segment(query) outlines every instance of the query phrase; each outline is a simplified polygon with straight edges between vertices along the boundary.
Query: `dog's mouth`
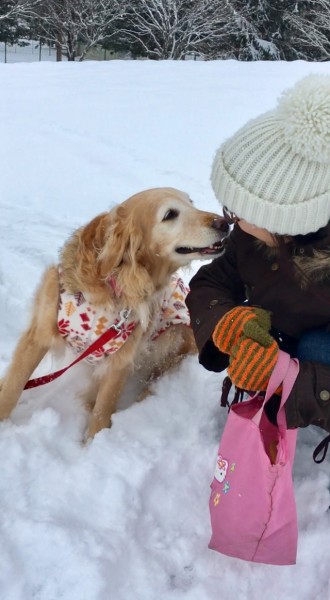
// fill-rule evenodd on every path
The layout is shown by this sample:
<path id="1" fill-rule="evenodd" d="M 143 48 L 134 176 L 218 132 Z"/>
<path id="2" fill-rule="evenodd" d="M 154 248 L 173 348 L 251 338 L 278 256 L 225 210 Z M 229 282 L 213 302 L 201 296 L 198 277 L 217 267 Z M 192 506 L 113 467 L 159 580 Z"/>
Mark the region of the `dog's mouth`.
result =
<path id="1" fill-rule="evenodd" d="M 198 254 L 206 256 L 209 255 L 213 255 L 221 253 L 224 249 L 224 245 L 220 240 L 209 246 L 201 248 L 195 247 L 180 247 L 176 248 L 176 252 L 179 254 Z"/>

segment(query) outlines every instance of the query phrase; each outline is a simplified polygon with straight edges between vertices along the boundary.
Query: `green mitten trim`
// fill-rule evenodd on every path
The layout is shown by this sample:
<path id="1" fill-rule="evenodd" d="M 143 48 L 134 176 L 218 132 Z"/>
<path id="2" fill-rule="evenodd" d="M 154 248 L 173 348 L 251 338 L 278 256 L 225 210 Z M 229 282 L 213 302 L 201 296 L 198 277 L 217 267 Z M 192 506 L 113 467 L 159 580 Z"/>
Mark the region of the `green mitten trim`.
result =
<path id="1" fill-rule="evenodd" d="M 267 331 L 268 331 L 268 333 L 271 328 L 271 314 L 269 311 L 259 308 L 257 308 L 253 309 L 255 310 L 256 318 L 261 327 Z"/>
<path id="2" fill-rule="evenodd" d="M 245 335 L 258 343 L 264 347 L 268 347 L 274 342 L 274 338 L 268 333 L 271 327 L 271 322 L 270 313 L 262 309 L 255 309 L 256 314 L 256 318 L 249 321 L 243 326 L 243 330 Z"/>
<path id="3" fill-rule="evenodd" d="M 261 326 L 255 321 L 252 320 L 246 324 L 243 329 L 245 336 L 255 341 L 264 347 L 268 347 L 274 342 L 274 338 Z"/>

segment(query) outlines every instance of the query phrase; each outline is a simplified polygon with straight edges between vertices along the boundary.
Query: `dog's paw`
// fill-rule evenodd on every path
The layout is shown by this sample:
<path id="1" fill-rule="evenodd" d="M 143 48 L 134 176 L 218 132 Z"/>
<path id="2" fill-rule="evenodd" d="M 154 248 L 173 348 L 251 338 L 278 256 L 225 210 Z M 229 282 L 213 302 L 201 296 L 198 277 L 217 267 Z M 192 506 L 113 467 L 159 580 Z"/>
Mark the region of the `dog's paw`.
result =
<path id="1" fill-rule="evenodd" d="M 83 438 L 81 442 L 82 447 L 84 448 L 88 448 L 91 444 L 93 440 L 93 438 L 87 436 L 89 435 L 86 433 Z"/>
<path id="2" fill-rule="evenodd" d="M 12 412 L 13 408 L 13 406 L 5 400 L 2 389 L 2 386 L 4 381 L 2 378 L 1 382 L 0 395 L 0 421 L 3 421 L 9 418 Z"/>
<path id="3" fill-rule="evenodd" d="M 137 397 L 136 401 L 139 402 L 141 402 L 148 397 L 153 394 L 152 387 L 149 385 L 143 389 L 139 394 Z"/>
<path id="4" fill-rule="evenodd" d="M 87 432 L 85 438 L 87 440 L 92 440 L 98 432 L 99 432 L 104 429 L 110 428 L 112 423 L 108 423 L 108 421 L 104 419 L 100 419 L 99 417 L 96 417 L 96 419 L 94 414 L 92 414 Z"/>
<path id="5" fill-rule="evenodd" d="M 11 413 L 12 412 L 7 410 L 0 405 L 0 422 L 5 420 L 9 419 Z M 0 404 L 1 402 L 1 397 L 0 399 Z"/>

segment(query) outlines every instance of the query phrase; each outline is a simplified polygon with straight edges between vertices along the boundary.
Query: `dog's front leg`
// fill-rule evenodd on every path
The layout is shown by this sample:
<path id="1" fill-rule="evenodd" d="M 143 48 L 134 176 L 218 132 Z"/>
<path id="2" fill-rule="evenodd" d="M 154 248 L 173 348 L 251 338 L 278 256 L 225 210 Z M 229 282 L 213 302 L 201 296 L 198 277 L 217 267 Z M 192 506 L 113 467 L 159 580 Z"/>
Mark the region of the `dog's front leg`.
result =
<path id="1" fill-rule="evenodd" d="M 94 407 L 91 415 L 87 438 L 89 439 L 94 437 L 101 429 L 109 427 L 111 424 L 111 415 L 115 412 L 117 405 L 119 399 L 127 380 L 128 375 L 131 367 L 127 366 L 119 369 L 112 370 L 104 376 L 101 380 Z"/>

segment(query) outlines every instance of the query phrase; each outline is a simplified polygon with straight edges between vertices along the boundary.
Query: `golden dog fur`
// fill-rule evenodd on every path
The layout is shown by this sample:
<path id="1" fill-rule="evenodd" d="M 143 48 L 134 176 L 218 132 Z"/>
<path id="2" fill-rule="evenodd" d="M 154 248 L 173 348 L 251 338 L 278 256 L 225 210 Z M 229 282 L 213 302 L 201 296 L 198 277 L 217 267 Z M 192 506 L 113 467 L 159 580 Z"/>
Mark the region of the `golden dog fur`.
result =
<path id="1" fill-rule="evenodd" d="M 94 218 L 90 223 L 76 231 L 64 246 L 59 259 L 65 288 L 72 293 L 83 292 L 96 307 L 107 305 L 117 311 L 124 308 L 133 309 L 138 324 L 123 346 L 113 354 L 106 356 L 91 370 L 90 387 L 86 394 L 86 400 L 92 408 L 87 437 L 92 437 L 101 429 L 108 426 L 129 374 L 146 361 L 150 368 L 145 380 L 146 390 L 149 381 L 165 372 L 187 354 L 196 351 L 191 329 L 185 325 L 176 325 L 169 328 L 152 343 L 152 351 L 147 347 L 146 334 L 154 310 L 157 294 L 168 285 L 171 275 L 179 268 L 188 264 L 194 259 L 208 258 L 222 252 L 220 240 L 228 233 L 223 219 L 215 214 L 197 210 L 184 192 L 171 188 L 156 188 L 136 194 L 110 211 Z M 8 418 L 17 403 L 26 383 L 48 350 L 65 347 L 65 339 L 58 332 L 57 320 L 59 304 L 59 275 L 57 266 L 52 266 L 45 271 L 35 297 L 33 313 L 29 327 L 20 338 L 6 374 L 0 385 L 0 419 Z M 120 293 L 116 294 L 109 284 L 109 276 L 114 277 Z"/>

